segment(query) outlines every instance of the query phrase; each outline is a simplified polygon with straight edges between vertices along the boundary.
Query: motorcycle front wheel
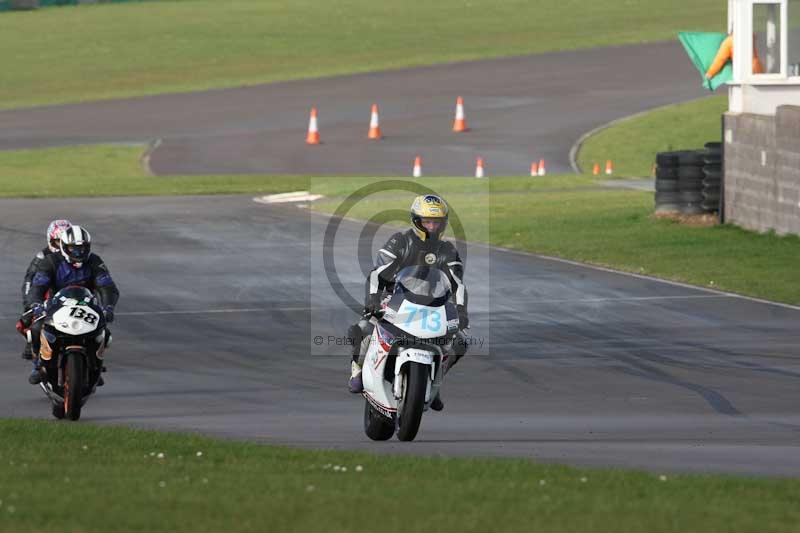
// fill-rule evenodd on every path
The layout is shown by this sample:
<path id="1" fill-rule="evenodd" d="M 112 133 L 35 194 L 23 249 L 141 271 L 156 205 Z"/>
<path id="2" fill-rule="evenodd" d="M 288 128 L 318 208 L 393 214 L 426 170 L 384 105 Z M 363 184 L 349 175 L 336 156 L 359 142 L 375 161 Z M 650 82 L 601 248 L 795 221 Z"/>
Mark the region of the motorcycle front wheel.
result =
<path id="1" fill-rule="evenodd" d="M 400 407 L 398 411 L 398 419 L 397 436 L 400 441 L 412 441 L 417 435 L 424 409 L 426 392 L 430 373 L 429 366 L 414 362 L 406 364 L 405 387 L 403 396 L 400 400 Z"/>
<path id="2" fill-rule="evenodd" d="M 75 421 L 80 419 L 81 414 L 84 373 L 84 357 L 80 354 L 73 353 L 68 355 L 67 363 L 65 367 L 64 386 L 64 412 L 67 419 Z"/>

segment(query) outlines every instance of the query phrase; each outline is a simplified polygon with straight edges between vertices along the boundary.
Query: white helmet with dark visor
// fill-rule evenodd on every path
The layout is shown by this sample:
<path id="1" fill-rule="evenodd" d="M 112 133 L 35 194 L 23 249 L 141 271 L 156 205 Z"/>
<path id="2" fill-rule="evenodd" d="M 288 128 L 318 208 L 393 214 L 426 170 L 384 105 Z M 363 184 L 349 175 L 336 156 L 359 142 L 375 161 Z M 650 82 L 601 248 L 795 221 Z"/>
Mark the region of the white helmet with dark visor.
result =
<path id="1" fill-rule="evenodd" d="M 91 252 L 91 237 L 88 231 L 79 226 L 72 226 L 66 229 L 61 232 L 60 250 L 63 256 L 69 263 L 76 267 L 80 267 L 89 257 Z"/>

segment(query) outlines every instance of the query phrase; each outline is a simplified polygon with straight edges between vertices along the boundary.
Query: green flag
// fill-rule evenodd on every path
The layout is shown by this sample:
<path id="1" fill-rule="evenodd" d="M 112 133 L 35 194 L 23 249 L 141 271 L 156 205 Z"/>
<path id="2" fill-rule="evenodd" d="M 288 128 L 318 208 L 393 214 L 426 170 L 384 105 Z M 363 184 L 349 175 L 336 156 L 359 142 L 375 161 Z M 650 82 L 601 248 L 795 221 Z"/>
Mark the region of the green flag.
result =
<path id="1" fill-rule="evenodd" d="M 705 74 L 712 63 L 723 41 L 726 39 L 727 35 L 723 33 L 701 32 L 679 32 L 678 37 L 695 67 L 700 71 L 703 82 L 703 86 L 712 91 L 716 90 L 720 86 L 731 80 L 733 76 L 732 65 L 730 61 L 725 64 L 718 74 L 709 80 L 705 78 Z"/>

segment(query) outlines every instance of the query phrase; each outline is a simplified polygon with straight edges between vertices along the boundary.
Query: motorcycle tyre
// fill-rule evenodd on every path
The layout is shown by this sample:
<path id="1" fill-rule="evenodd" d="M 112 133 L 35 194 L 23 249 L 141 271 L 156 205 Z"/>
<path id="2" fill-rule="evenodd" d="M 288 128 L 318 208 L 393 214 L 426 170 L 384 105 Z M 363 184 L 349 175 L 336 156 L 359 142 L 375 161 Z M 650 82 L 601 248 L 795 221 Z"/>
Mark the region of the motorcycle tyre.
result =
<path id="1" fill-rule="evenodd" d="M 406 387 L 404 396 L 401 400 L 404 404 L 402 409 L 398 409 L 397 432 L 398 439 L 402 441 L 413 441 L 418 432 L 425 405 L 425 397 L 430 371 L 428 366 L 413 362 L 407 364 Z"/>
<path id="2" fill-rule="evenodd" d="M 79 420 L 81 415 L 83 388 L 84 367 L 85 361 L 84 357 L 79 354 L 70 354 L 68 358 L 65 370 L 64 385 L 64 412 L 67 419 L 75 421 Z"/>

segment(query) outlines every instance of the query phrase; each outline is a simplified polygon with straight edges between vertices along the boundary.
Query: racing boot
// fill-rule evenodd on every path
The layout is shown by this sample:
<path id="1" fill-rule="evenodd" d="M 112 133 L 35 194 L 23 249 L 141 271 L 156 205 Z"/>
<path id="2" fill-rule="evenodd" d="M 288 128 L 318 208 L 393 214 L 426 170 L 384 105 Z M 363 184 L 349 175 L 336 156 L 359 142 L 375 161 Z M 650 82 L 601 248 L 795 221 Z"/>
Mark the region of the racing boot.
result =
<path id="1" fill-rule="evenodd" d="M 33 362 L 33 368 L 28 378 L 29 383 L 32 385 L 36 385 L 42 382 L 46 378 L 46 374 L 44 368 L 39 365 L 39 360 L 35 359 Z"/>
<path id="2" fill-rule="evenodd" d="M 429 406 L 432 410 L 436 411 L 440 411 L 444 409 L 444 405 L 441 399 L 441 393 L 439 392 L 435 398 L 431 401 Z"/>
<path id="3" fill-rule="evenodd" d="M 21 358 L 25 360 L 32 360 L 33 357 L 31 345 L 27 342 L 26 345 L 21 355 Z"/>
<path id="4" fill-rule="evenodd" d="M 351 393 L 358 394 L 363 392 L 362 369 L 360 365 L 356 362 L 352 360 L 351 367 L 351 376 L 349 382 L 349 390 Z"/>

